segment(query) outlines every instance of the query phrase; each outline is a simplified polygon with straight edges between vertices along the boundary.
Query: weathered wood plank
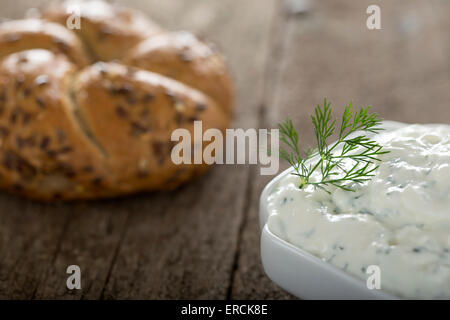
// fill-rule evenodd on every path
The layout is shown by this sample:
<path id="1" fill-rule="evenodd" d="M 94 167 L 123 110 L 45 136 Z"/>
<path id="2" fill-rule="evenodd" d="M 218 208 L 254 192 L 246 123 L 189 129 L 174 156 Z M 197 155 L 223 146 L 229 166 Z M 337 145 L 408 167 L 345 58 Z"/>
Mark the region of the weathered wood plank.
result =
<path id="1" fill-rule="evenodd" d="M 326 97 L 331 101 L 336 112 L 341 113 L 345 105 L 352 99 L 355 107 L 370 105 L 386 119 L 410 122 L 439 122 L 450 123 L 449 103 L 450 99 L 450 60 L 447 30 L 450 5 L 441 1 L 377 1 L 381 8 L 382 16 L 382 30 L 370 31 L 366 28 L 366 9 L 371 1 L 328 1 L 314 1 L 310 12 L 305 15 L 286 17 L 278 28 L 275 37 L 280 39 L 273 50 L 275 67 L 270 67 L 266 80 L 265 116 L 262 123 L 273 128 L 289 114 L 299 129 L 303 146 L 312 146 L 314 141 L 310 116 L 315 105 Z M 258 246 L 260 232 L 258 226 L 258 197 L 269 178 L 259 176 L 255 170 L 250 196 L 251 200 L 240 250 L 238 268 L 233 285 L 233 298 L 284 298 L 289 297 L 269 285 L 261 267 Z M 286 15 L 281 9 L 279 15 Z"/>
<path id="2" fill-rule="evenodd" d="M 70 222 L 66 228 L 64 235 L 58 242 L 59 248 L 55 255 L 54 259 L 47 267 L 46 273 L 39 283 L 33 298 L 38 299 L 48 298 L 93 299 L 99 299 L 107 278 L 110 266 L 115 256 L 116 249 L 122 237 L 129 215 L 137 201 L 134 199 L 130 201 L 126 198 L 114 200 L 101 201 L 89 203 L 72 204 Z M 66 272 L 67 267 L 74 264 L 80 267 L 82 275 L 82 290 L 67 290 L 66 285 L 66 280 L 69 275 Z M 30 257 L 34 256 L 35 252 L 31 250 Z"/>
<path id="3" fill-rule="evenodd" d="M 45 276 L 47 267 L 53 262 L 58 251 L 60 242 L 65 234 L 72 210 L 68 205 L 43 205 L 5 194 L 0 194 L 1 207 L 0 212 L 0 299 L 32 299 L 39 283 Z"/>
<path id="4" fill-rule="evenodd" d="M 354 106 L 371 105 L 386 119 L 410 122 L 448 122 L 449 113 L 445 111 L 448 104 L 448 55 L 442 46 L 446 42 L 445 29 L 439 28 L 439 19 L 446 15 L 437 15 L 425 1 L 380 1 L 383 30 L 370 31 L 365 27 L 366 9 L 371 1 L 324 1 L 316 4 L 310 17 L 302 20 L 292 18 L 285 35 L 290 39 L 286 53 L 283 59 L 282 74 L 273 103 L 268 110 L 268 117 L 273 124 L 288 114 L 292 116 L 304 133 L 304 140 L 307 145 L 313 142 L 312 126 L 309 116 L 315 104 L 322 102 L 325 96 L 331 100 L 337 112 L 340 112 L 349 101 L 353 100 Z M 440 5 L 442 10 L 448 10 L 448 5 L 436 0 Z M 428 111 L 432 105 L 433 112 Z M 415 16 L 414 24 L 411 15 Z"/>
<path id="5" fill-rule="evenodd" d="M 232 278 L 233 282 L 228 296 L 232 299 L 292 299 L 293 297 L 277 286 L 267 277 L 262 269 L 260 252 L 259 248 L 260 242 L 260 233 L 258 215 L 259 194 L 272 177 L 259 175 L 259 167 L 252 167 L 250 174 L 251 186 L 248 191 L 247 198 L 246 211 L 238 254 L 235 273 Z M 284 35 L 288 22 L 283 2 L 279 1 L 274 9 L 276 16 L 273 21 L 271 32 L 271 45 L 270 58 L 265 68 L 264 79 L 264 94 L 262 97 L 260 114 L 258 124 L 259 128 L 269 128 L 273 125 L 267 121 L 267 116 L 268 108 L 271 108 L 271 101 L 275 92 L 278 88 L 279 78 L 281 74 L 279 69 L 285 52 L 286 38 Z"/>

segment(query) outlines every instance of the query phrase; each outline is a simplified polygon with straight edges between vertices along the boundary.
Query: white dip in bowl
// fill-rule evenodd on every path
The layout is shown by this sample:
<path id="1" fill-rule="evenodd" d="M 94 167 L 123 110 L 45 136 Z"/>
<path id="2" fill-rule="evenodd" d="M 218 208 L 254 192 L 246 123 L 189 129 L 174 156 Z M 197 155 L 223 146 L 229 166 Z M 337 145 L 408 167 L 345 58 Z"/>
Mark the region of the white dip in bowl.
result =
<path id="1" fill-rule="evenodd" d="M 426 299 L 450 298 L 450 125 L 406 125 L 400 124 L 375 136 L 375 138 L 389 153 L 382 155 L 380 165 L 372 180 L 356 187 L 356 192 L 344 191 L 335 187 L 329 187 L 330 194 L 310 186 L 299 190 L 299 177 L 288 174 L 283 178 L 268 199 L 268 227 L 271 232 L 282 239 L 361 279 L 367 280 L 366 267 L 373 265 L 379 266 L 381 273 L 381 288 L 400 297 Z"/>

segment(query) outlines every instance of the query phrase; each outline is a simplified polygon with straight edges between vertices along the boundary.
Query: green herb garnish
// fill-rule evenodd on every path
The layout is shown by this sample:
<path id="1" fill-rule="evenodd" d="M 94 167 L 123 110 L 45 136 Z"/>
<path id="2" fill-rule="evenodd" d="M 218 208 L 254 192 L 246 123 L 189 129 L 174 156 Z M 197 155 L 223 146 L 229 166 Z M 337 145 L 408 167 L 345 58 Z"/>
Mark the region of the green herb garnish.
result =
<path id="1" fill-rule="evenodd" d="M 299 188 L 303 188 L 308 185 L 312 185 L 329 193 L 326 187 L 331 185 L 347 191 L 356 191 L 351 185 L 353 183 L 360 184 L 371 179 L 379 166 L 375 163 L 381 160 L 377 157 L 390 151 L 382 151 L 382 146 L 362 133 L 372 133 L 376 134 L 383 129 L 379 126 L 383 120 L 375 113 L 369 113 L 370 107 L 361 108 L 359 112 L 352 111 L 352 101 L 346 107 L 341 120 L 337 142 L 328 145 L 327 140 L 336 132 L 336 121 L 332 116 L 330 105 L 325 98 L 322 108 L 319 104 L 315 109 L 315 114 L 311 116 L 317 142 L 317 149 L 304 151 L 303 156 L 300 150 L 298 133 L 294 127 L 291 119 L 287 119 L 284 123 L 279 124 L 280 134 L 280 141 L 286 145 L 286 149 L 280 148 L 280 157 L 286 160 L 296 170 L 292 174 L 299 176 L 301 180 Z M 311 181 L 311 175 L 316 171 L 320 172 L 320 181 Z M 347 165 L 350 160 L 351 166 Z"/>

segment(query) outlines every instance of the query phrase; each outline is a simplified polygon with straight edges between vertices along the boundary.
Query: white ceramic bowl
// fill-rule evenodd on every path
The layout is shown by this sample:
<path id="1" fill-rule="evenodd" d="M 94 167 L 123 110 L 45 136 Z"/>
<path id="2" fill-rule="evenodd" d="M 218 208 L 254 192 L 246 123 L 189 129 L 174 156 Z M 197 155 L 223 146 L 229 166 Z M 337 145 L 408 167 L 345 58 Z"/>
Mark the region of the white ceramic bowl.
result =
<path id="1" fill-rule="evenodd" d="M 260 202 L 260 226 L 262 231 L 261 238 L 261 249 L 262 261 L 264 269 L 269 278 L 281 287 L 292 294 L 300 298 L 307 299 L 400 299 L 391 294 L 381 290 L 367 288 L 366 281 L 352 276 L 338 268 L 303 250 L 289 243 L 275 235 L 270 231 L 266 223 L 269 215 L 268 208 L 268 197 L 274 190 L 281 179 L 292 171 L 291 167 L 276 177 L 266 186 L 261 195 Z M 405 124 L 395 122 L 386 121 L 383 126 L 387 129 L 393 129 Z"/>

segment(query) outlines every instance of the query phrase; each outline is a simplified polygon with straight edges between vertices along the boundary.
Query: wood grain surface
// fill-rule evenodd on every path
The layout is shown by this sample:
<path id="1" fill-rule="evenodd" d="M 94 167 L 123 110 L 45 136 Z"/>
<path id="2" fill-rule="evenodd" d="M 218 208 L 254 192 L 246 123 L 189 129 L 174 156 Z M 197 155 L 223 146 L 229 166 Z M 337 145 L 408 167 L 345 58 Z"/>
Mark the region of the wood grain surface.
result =
<path id="1" fill-rule="evenodd" d="M 257 166 L 216 166 L 205 176 L 174 192 L 144 194 L 113 200 L 65 204 L 43 204 L 0 193 L 0 299 L 289 299 L 293 297 L 272 283 L 263 273 L 259 253 L 258 198 L 262 188 L 272 177 L 260 176 Z M 450 43 L 448 38 L 450 2 L 437 0 L 355 1 L 329 0 L 313 1 L 308 11 L 301 14 L 289 13 L 283 1 L 271 0 L 165 0 L 136 0 L 123 2 L 144 12 L 169 29 L 188 29 L 216 42 L 227 57 L 237 87 L 237 109 L 233 127 L 246 128 L 273 128 L 289 114 L 300 130 L 303 146 L 310 146 L 313 142 L 312 128 L 309 117 L 315 105 L 327 97 L 339 113 L 351 99 L 355 106 L 370 105 L 385 118 L 408 122 L 450 122 Z M 1 18 L 18 18 L 29 8 L 41 5 L 46 1 L 4 0 L 1 4 Z M 381 6 L 382 30 L 369 31 L 366 27 L 366 7 L 375 3 Z M 80 265 L 82 272 L 82 290 L 66 289 L 66 267 L 72 264 Z"/>

